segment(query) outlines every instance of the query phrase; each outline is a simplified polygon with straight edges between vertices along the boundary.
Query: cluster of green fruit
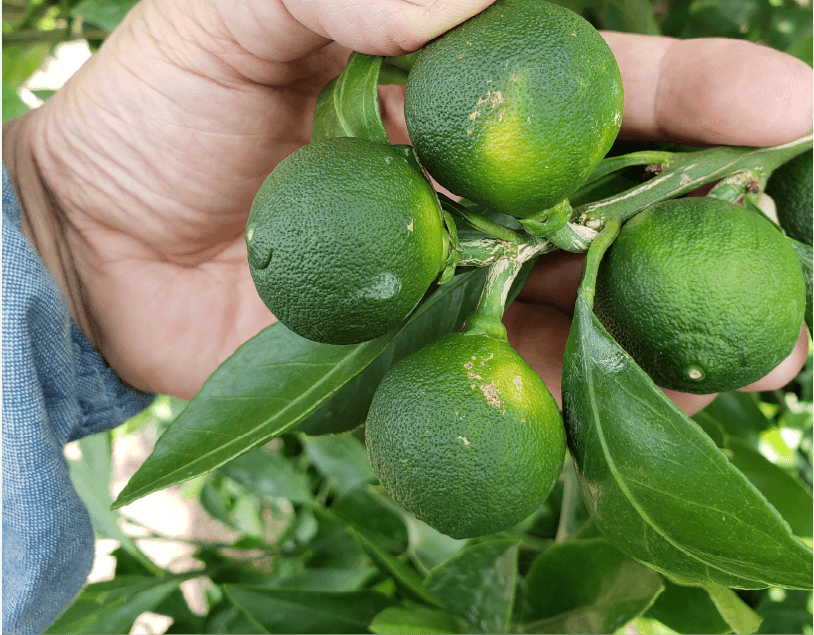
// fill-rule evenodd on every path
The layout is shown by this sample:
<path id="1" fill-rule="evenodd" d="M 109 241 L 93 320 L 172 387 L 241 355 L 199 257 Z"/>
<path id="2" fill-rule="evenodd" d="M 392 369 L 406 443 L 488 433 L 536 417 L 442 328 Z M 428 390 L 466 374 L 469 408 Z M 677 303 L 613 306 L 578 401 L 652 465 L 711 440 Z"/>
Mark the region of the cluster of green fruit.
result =
<path id="1" fill-rule="evenodd" d="M 531 0 L 499 0 L 487 10 L 430 43 L 419 52 L 407 83 L 404 114 L 414 147 L 383 144 L 352 137 L 328 139 L 304 147 L 280 163 L 256 196 L 246 231 L 249 265 L 258 293 L 278 320 L 303 337 L 330 344 L 351 344 L 374 339 L 398 327 L 443 273 L 453 268 L 458 247 L 453 222 L 443 208 L 426 172 L 450 191 L 485 209 L 534 223 L 537 235 L 527 234 L 530 244 L 558 230 L 569 219 L 565 202 L 591 174 L 612 146 L 620 127 L 624 100 L 619 69 L 607 44 L 586 20 L 558 5 Z M 761 215 L 720 199 L 688 198 L 656 204 L 627 222 L 602 263 L 596 291 L 596 313 L 611 334 L 661 386 L 700 394 L 737 388 L 761 378 L 793 350 L 803 319 L 806 291 L 798 258 L 781 233 Z M 439 530 L 455 537 L 470 537 L 507 529 L 537 510 L 558 480 L 567 447 L 561 412 L 545 384 L 510 345 L 497 316 L 476 314 L 459 333 L 449 334 L 394 365 L 378 387 L 367 419 L 366 438 L 371 465 L 384 488 L 404 507 Z"/>

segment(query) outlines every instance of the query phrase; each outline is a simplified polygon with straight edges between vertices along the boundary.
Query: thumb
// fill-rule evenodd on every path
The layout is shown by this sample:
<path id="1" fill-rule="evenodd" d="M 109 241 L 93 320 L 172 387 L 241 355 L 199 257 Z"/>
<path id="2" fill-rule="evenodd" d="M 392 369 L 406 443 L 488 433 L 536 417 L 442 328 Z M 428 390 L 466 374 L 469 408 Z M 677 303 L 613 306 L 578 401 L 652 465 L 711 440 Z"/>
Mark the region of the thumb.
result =
<path id="1" fill-rule="evenodd" d="M 495 0 L 380 0 L 372 2 L 368 0 L 284 0 L 287 8 L 295 18 L 311 30 L 344 46 L 360 52 L 379 55 L 399 55 L 418 49 L 428 41 L 480 12 Z"/>

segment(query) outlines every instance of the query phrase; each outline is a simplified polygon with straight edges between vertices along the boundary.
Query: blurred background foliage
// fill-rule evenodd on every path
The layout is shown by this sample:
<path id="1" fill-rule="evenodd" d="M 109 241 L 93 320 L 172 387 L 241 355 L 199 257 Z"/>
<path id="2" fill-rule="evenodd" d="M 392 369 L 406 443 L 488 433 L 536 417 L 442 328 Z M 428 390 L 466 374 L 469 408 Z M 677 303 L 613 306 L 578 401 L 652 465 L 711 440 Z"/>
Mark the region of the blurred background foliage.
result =
<path id="1" fill-rule="evenodd" d="M 314 632 L 324 632 L 342 616 L 346 628 L 387 632 L 400 616 L 383 610 L 370 625 L 369 591 L 391 597 L 397 589 L 421 595 L 413 580 L 459 552 L 464 544 L 441 535 L 402 513 L 376 489 L 359 433 L 334 437 L 307 437 L 297 432 L 285 434 L 269 447 L 256 450 L 191 483 L 183 495 L 198 502 L 207 514 L 239 537 L 226 543 L 187 541 L 196 549 L 197 570 L 169 571 L 156 565 L 125 530 L 120 513 L 111 511 L 112 445 L 134 434 L 157 437 L 186 405 L 182 401 L 159 396 L 151 408 L 111 433 L 89 437 L 77 443 L 83 459 L 71 461 L 72 477 L 90 512 L 98 537 L 117 540 L 115 580 L 88 585 L 74 604 L 52 628 L 51 632 L 133 632 L 135 618 L 147 611 L 170 618 L 169 632 L 300 632 L 315 606 L 342 591 L 345 607 L 333 606 L 324 623 L 313 622 Z M 810 537 L 812 470 L 812 356 L 802 371 L 785 389 L 759 394 L 734 392 L 722 395 L 693 418 L 743 471 L 755 469 L 768 476 L 763 491 L 772 502 L 786 498 L 799 508 L 798 525 Z M 682 38 L 723 37 L 744 39 L 781 50 L 812 64 L 812 1 L 806 0 L 556 0 L 590 20 L 597 28 Z M 64 43 L 86 42 L 92 54 L 137 1 L 133 0 L 3 0 L 3 122 L 47 100 L 54 90 L 38 90 L 31 77 L 51 63 Z M 740 592 L 739 596 L 765 619 L 759 633 L 812 633 L 811 592 L 773 590 Z M 620 633 L 727 632 L 715 611 L 707 621 L 687 610 L 685 591 L 669 585 L 656 604 Z M 521 544 L 518 575 L 524 576 L 533 557 L 553 540 L 560 524 L 561 483 L 543 507 L 516 532 Z M 422 609 L 416 615 L 432 632 L 454 632 L 465 626 L 460 615 Z M 278 621 L 260 626 L 268 611 L 255 611 L 251 598 L 238 596 L 235 582 L 263 585 L 263 606 L 273 605 Z M 193 606 L 183 592 L 187 580 L 206 579 L 201 606 Z M 592 535 L 586 512 L 581 514 L 581 534 Z M 174 540 L 148 531 L 155 539 Z"/>

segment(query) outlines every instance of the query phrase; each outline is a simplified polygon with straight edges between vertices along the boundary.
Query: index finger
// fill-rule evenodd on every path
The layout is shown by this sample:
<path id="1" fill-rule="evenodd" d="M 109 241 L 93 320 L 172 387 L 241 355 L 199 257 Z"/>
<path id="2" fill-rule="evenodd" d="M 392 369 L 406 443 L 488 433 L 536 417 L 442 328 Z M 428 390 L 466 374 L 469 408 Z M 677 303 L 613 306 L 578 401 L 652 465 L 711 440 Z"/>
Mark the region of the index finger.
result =
<path id="1" fill-rule="evenodd" d="M 625 109 L 620 138 L 671 141 L 701 145 L 738 145 L 763 146 L 789 142 L 808 133 L 812 127 L 812 69 L 805 63 L 785 53 L 746 41 L 717 38 L 681 40 L 664 37 L 602 32 L 619 64 L 625 91 Z"/>

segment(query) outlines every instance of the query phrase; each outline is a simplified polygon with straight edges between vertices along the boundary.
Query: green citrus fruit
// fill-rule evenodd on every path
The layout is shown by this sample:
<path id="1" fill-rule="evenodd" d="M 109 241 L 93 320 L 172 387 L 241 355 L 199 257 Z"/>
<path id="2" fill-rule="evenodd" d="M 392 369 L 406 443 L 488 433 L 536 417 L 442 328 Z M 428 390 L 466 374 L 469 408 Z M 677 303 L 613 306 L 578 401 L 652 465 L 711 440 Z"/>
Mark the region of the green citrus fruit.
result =
<path id="1" fill-rule="evenodd" d="M 600 264 L 594 307 L 597 316 L 610 333 L 660 387 L 701 394 L 737 389 L 762 378 L 791 352 L 799 337 L 805 304 L 805 286 L 799 259 L 783 235 L 763 216 L 726 201 L 709 198 L 686 198 L 661 202 L 641 212 L 626 223 Z"/>
<path id="2" fill-rule="evenodd" d="M 766 193 L 774 199 L 779 222 L 789 236 L 808 245 L 812 245 L 812 229 L 814 213 L 814 152 L 805 152 L 775 170 L 771 175 L 766 187 Z"/>
<path id="3" fill-rule="evenodd" d="M 266 179 L 253 202 L 245 233 L 251 274 L 260 297 L 281 322 L 303 337 L 323 343 L 348 344 L 371 340 L 393 329 L 413 310 L 444 266 L 448 247 L 441 209 L 431 184 L 408 154 L 412 150 L 353 138 L 335 138 L 305 146 L 282 161 Z"/>
<path id="4" fill-rule="evenodd" d="M 586 20 L 564 7 L 537 0 L 501 0 L 427 45 L 418 55 L 407 81 L 405 115 L 410 137 L 424 166 L 440 184 L 459 195 L 493 209 L 522 219 L 536 215 L 571 195 L 587 178 L 612 145 L 621 124 L 624 99 L 619 69 L 609 46 Z"/>
<path id="5" fill-rule="evenodd" d="M 382 486 L 400 505 L 439 531 L 456 538 L 472 537 L 507 529 L 533 513 L 547 497 L 562 471 L 566 442 L 560 410 L 544 383 L 507 342 L 483 335 L 455 333 L 444 336 L 393 366 L 377 389 L 367 418 L 366 441 L 371 465 Z"/>

